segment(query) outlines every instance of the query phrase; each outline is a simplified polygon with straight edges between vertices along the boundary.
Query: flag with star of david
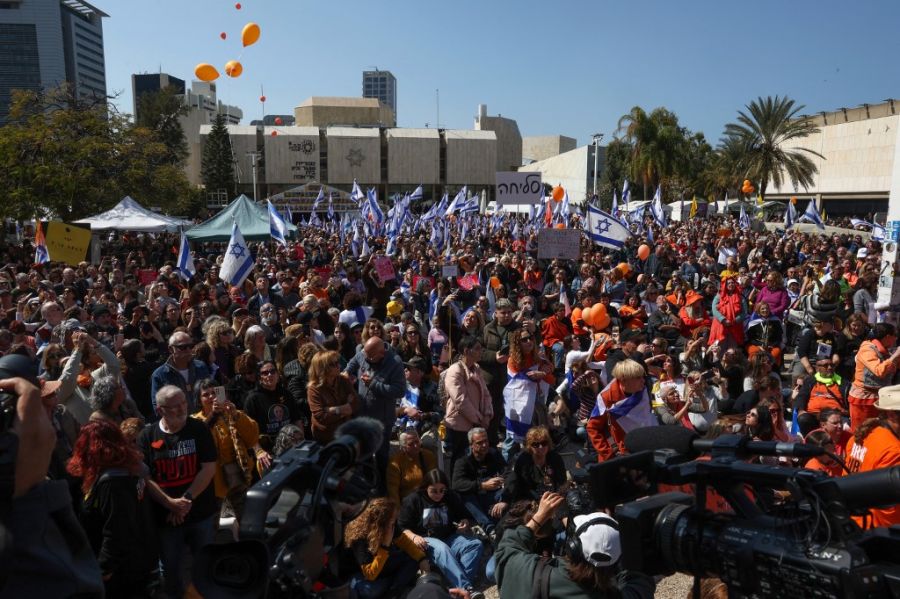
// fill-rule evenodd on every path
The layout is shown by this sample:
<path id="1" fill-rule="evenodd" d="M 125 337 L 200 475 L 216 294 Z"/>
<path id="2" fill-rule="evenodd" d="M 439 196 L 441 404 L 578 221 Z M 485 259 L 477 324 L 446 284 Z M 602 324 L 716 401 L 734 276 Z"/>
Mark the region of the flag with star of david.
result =
<path id="1" fill-rule="evenodd" d="M 625 223 L 591 205 L 588 205 L 585 232 L 593 243 L 612 249 L 619 249 L 624 246 L 626 240 L 630 237 L 631 233 Z"/>
<path id="2" fill-rule="evenodd" d="M 240 285 L 247 277 L 253 269 L 255 265 L 253 257 L 239 229 L 238 224 L 234 222 L 231 236 L 219 274 L 221 280 L 228 283 L 232 286 Z"/>

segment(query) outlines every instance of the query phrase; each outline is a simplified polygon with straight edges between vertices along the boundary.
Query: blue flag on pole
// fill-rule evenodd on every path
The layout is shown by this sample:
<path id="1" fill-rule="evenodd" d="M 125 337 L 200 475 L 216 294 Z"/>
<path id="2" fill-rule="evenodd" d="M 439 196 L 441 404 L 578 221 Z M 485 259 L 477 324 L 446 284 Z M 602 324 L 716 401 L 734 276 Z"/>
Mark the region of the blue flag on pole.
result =
<path id="1" fill-rule="evenodd" d="M 267 201 L 270 225 L 270 234 L 275 240 L 283 246 L 287 246 L 287 239 L 288 228 L 283 218 L 273 205 L 269 199 Z"/>
<path id="2" fill-rule="evenodd" d="M 232 233 L 219 274 L 219 278 L 233 286 L 241 285 L 254 267 L 254 261 L 249 249 L 247 246 L 236 222 L 233 225 Z"/>
<path id="3" fill-rule="evenodd" d="M 624 246 L 625 242 L 631 235 L 626 225 L 611 215 L 604 212 L 593 206 L 588 205 L 587 210 L 587 216 L 585 232 L 592 242 L 603 247 L 614 249 L 619 249 Z"/>
<path id="4" fill-rule="evenodd" d="M 183 230 L 182 229 L 178 257 L 176 267 L 177 267 L 179 276 L 185 280 L 188 280 L 197 273 L 194 265 L 188 240 Z"/>

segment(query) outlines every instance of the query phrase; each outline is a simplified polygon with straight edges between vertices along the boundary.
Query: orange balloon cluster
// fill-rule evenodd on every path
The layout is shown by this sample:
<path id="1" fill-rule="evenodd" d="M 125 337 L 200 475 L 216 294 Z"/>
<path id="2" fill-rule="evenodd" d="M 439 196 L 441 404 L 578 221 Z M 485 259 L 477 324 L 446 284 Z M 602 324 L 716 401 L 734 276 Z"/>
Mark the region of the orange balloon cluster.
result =
<path id="1" fill-rule="evenodd" d="M 638 258 L 641 260 L 645 260 L 649 257 L 651 252 L 650 247 L 646 244 L 642 244 L 638 249 Z"/>
<path id="2" fill-rule="evenodd" d="M 256 23 L 250 22 L 243 27 L 241 34 L 242 45 L 246 47 L 256 43 L 259 39 L 261 34 L 260 26 Z M 211 65 L 207 63 L 200 63 L 195 69 L 195 76 L 202 81 L 210 82 L 216 80 L 219 76 L 219 72 Z M 230 60 L 225 64 L 224 71 L 227 76 L 234 78 L 239 77 L 243 71 L 243 65 L 237 60 Z M 227 40 L 227 33 L 223 31 L 218 36 L 223 40 Z M 238 2 L 234 7 L 239 10 L 242 8 Z M 260 101 L 265 102 L 264 96 L 262 96 Z"/>
<path id="3" fill-rule="evenodd" d="M 609 316 L 605 304 L 597 303 L 582 310 L 582 319 L 586 325 L 591 327 L 596 330 L 602 330 L 608 327 L 611 320 Z"/>
<path id="4" fill-rule="evenodd" d="M 749 179 L 745 179 L 743 183 L 741 190 L 742 193 L 747 194 L 751 194 L 755 191 L 755 187 Z"/>
<path id="5" fill-rule="evenodd" d="M 552 189 L 551 195 L 552 199 L 556 202 L 560 202 L 563 200 L 565 193 L 565 189 L 558 185 Z"/>

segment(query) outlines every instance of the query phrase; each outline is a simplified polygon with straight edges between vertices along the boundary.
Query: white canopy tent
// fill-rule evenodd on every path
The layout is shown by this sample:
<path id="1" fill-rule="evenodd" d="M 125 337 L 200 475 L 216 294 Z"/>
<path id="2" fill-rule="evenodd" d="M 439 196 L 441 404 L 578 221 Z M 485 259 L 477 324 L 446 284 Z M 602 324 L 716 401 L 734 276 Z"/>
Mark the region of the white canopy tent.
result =
<path id="1" fill-rule="evenodd" d="M 672 211 L 671 214 L 671 219 L 674 221 L 681 221 L 688 220 L 689 218 L 692 202 L 694 200 L 678 200 L 667 205 Z M 698 214 L 705 216 L 707 208 L 707 202 L 703 200 L 698 200 Z"/>
<path id="2" fill-rule="evenodd" d="M 181 227 L 190 227 L 193 223 L 153 212 L 143 207 L 130 197 L 126 196 L 112 209 L 97 215 L 76 221 L 76 224 L 89 224 L 92 231 L 123 230 L 142 232 L 175 232 Z"/>

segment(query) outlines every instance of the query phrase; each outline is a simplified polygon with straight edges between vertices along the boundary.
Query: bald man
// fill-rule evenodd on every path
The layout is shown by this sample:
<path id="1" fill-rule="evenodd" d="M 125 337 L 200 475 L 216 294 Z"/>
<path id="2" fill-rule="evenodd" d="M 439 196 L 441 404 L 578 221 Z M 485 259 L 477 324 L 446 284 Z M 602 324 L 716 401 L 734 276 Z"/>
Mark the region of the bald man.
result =
<path id="1" fill-rule="evenodd" d="M 357 384 L 357 389 L 362 405 L 362 415 L 378 419 L 384 426 L 384 434 L 381 446 L 376 455 L 376 462 L 380 472 L 379 483 L 383 487 L 387 467 L 391 434 L 398 403 L 405 396 L 406 386 L 403 363 L 400 358 L 380 337 L 375 336 L 368 339 L 361 350 L 350 360 L 343 374 Z"/>

